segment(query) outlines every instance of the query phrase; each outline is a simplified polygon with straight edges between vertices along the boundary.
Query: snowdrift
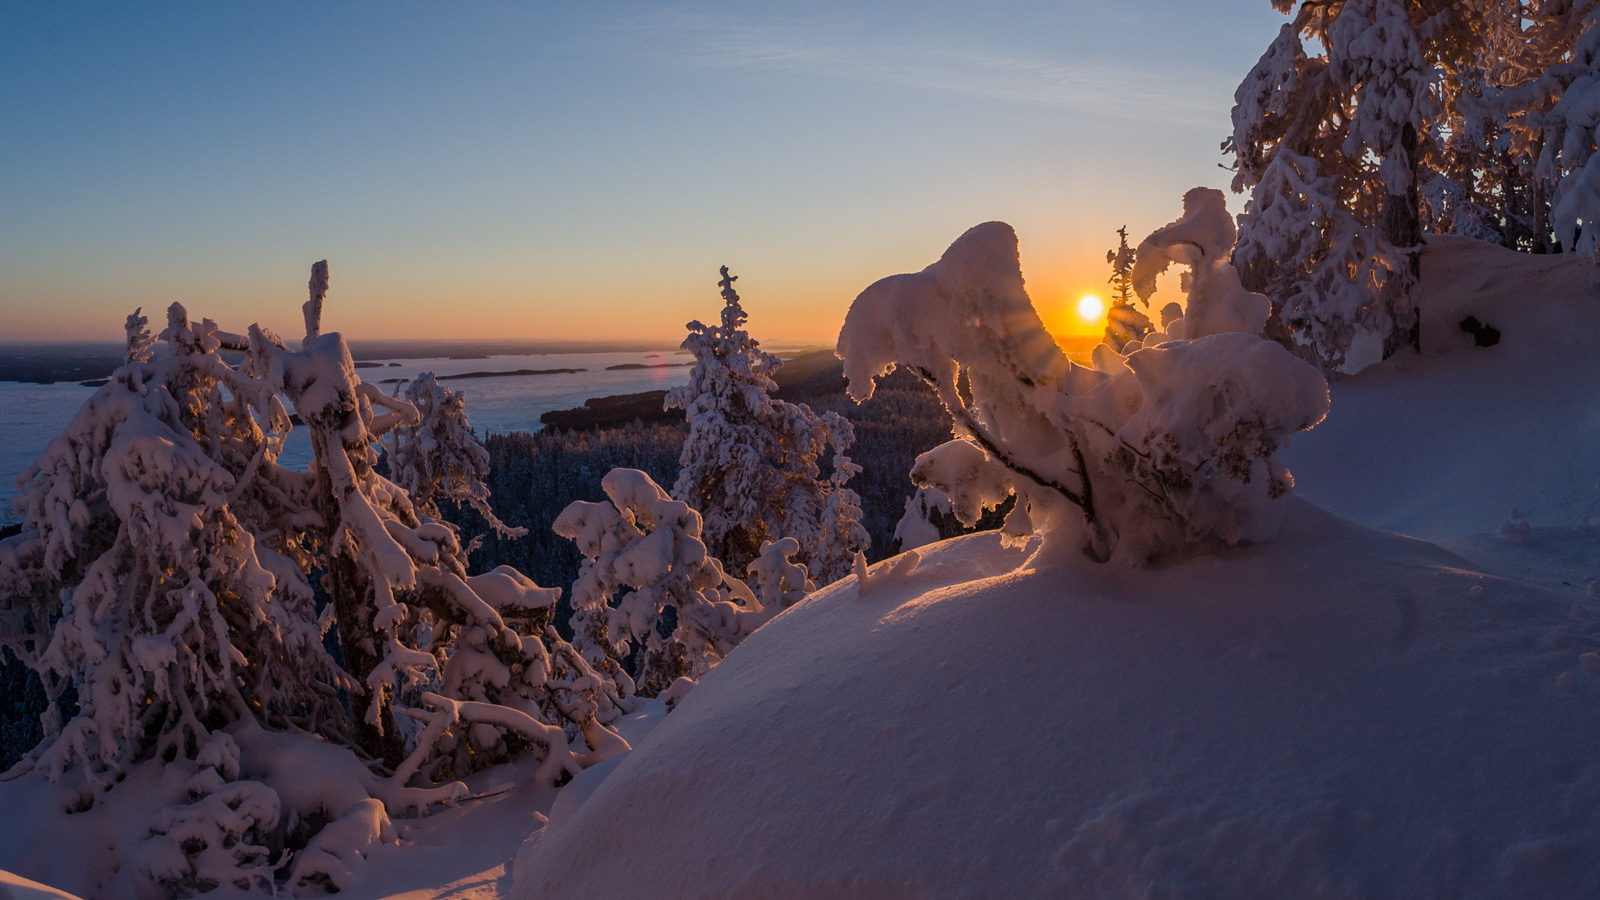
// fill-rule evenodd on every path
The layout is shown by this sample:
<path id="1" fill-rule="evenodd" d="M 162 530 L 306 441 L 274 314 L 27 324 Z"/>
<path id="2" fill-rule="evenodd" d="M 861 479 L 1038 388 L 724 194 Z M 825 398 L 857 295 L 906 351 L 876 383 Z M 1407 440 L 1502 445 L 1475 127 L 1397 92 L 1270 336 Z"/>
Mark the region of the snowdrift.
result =
<path id="1" fill-rule="evenodd" d="M 516 895 L 879 898 L 1056 896 L 1579 897 L 1600 891 L 1600 630 L 1600 602 L 1573 604 L 1571 594 L 1494 579 L 1433 544 L 1357 526 L 1296 499 L 1278 542 L 1145 572 L 1085 564 L 1014 572 L 1023 557 L 991 532 L 931 545 L 911 575 L 860 589 L 850 578 L 801 602 L 739 646 L 526 860 Z"/>
<path id="2" fill-rule="evenodd" d="M 1402 353 L 1351 378 L 1332 381 L 1329 418 L 1279 454 L 1295 476 L 1297 494 L 1329 510 L 1367 524 L 1435 540 L 1495 530 L 1515 514 L 1536 526 L 1586 524 L 1600 516 L 1600 366 L 1594 341 L 1600 333 L 1600 268 L 1571 254 L 1535 256 L 1460 237 L 1428 236 L 1423 261 L 1420 298 L 1424 354 Z M 1499 342 L 1482 348 L 1460 325 L 1469 316 L 1499 332 Z"/>

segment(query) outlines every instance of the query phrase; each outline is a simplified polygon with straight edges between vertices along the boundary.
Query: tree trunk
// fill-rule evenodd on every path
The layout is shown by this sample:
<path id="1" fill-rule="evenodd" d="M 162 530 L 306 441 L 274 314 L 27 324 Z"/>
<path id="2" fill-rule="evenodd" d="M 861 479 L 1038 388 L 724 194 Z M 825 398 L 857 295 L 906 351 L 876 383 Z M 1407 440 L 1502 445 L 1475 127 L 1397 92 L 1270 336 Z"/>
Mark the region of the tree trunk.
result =
<path id="1" fill-rule="evenodd" d="M 1393 328 L 1384 340 L 1383 358 L 1388 358 L 1401 347 L 1410 346 L 1420 351 L 1420 325 L 1414 294 L 1420 274 L 1420 197 L 1416 176 L 1417 132 L 1409 122 L 1402 129 L 1400 150 L 1404 153 L 1412 172 L 1405 193 L 1397 195 L 1385 193 L 1380 217 L 1383 239 L 1392 246 L 1404 252 L 1405 262 L 1399 271 L 1391 273 L 1380 290 L 1380 302 L 1393 318 Z"/>
<path id="2" fill-rule="evenodd" d="M 1509 149 L 1501 154 L 1502 192 L 1502 216 L 1504 224 L 1502 245 L 1509 249 L 1516 249 L 1520 230 L 1517 219 L 1516 200 L 1519 194 L 1515 181 L 1516 171 Z"/>
<path id="3" fill-rule="evenodd" d="M 382 701 L 377 726 L 365 721 L 373 697 L 367 679 L 381 659 L 375 640 L 374 620 L 376 609 L 372 586 L 348 551 L 328 555 L 329 587 L 336 616 L 345 671 L 358 683 L 349 693 L 356 743 L 362 751 L 394 770 L 404 759 L 403 742 L 395 725 L 391 702 Z M 324 547 L 330 547 L 341 526 L 340 508 L 324 461 L 328 454 L 345 452 L 337 431 L 326 433 L 313 425 L 312 438 L 314 453 L 318 460 L 316 493 L 318 509 L 326 526 L 323 537 Z"/>
<path id="4" fill-rule="evenodd" d="M 1533 210 L 1534 224 L 1533 253 L 1544 254 L 1550 252 L 1550 243 L 1549 206 L 1546 191 L 1546 183 L 1544 178 L 1538 174 L 1537 162 L 1542 155 L 1542 137 L 1535 142 L 1533 149 L 1534 164 L 1532 177 L 1533 187 Z"/>

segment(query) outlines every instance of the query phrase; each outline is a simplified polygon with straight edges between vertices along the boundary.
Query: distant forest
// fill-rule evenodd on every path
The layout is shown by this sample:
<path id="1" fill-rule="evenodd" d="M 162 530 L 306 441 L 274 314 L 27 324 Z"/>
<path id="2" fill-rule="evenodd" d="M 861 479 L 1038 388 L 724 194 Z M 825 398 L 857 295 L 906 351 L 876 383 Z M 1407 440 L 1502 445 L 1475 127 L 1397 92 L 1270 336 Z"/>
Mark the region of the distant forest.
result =
<path id="1" fill-rule="evenodd" d="M 580 557 L 574 543 L 553 533 L 550 526 L 562 509 L 574 500 L 602 500 L 601 478 L 614 467 L 641 469 L 668 489 L 677 477 L 679 455 L 688 429 L 681 410 L 662 410 L 663 391 L 590 400 L 582 409 L 551 412 L 542 417 L 546 428 L 536 433 L 491 434 L 484 440 L 493 460 L 489 481 L 495 513 L 509 524 L 528 527 L 528 536 L 511 540 L 494 535 L 472 510 L 446 510 L 463 528 L 463 537 L 482 536 L 485 545 L 472 558 L 481 570 L 505 564 L 515 566 L 542 585 L 568 587 L 576 577 Z M 869 562 L 888 557 L 895 527 L 914 488 L 908 474 L 917 455 L 949 439 L 952 421 L 929 388 L 902 371 L 884 379 L 871 400 L 858 406 L 846 394 L 842 366 L 830 351 L 817 351 L 789 359 L 776 375 L 778 398 L 845 415 L 854 425 L 856 440 L 848 455 L 864 469 L 848 485 L 860 495 L 864 523 L 872 539 Z M 564 608 L 555 618 L 564 623 Z"/>

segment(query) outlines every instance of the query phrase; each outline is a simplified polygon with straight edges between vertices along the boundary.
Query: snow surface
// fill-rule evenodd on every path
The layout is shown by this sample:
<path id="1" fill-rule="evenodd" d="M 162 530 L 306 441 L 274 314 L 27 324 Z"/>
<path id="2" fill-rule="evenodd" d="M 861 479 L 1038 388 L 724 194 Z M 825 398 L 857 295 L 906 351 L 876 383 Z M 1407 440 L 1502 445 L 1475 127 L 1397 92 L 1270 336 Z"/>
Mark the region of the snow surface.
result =
<path id="1" fill-rule="evenodd" d="M 1583 896 L 1600 889 L 1599 675 L 1579 663 L 1600 641 L 1600 621 L 1577 614 L 1567 593 L 1493 578 L 1434 545 L 1356 525 L 1294 500 L 1279 542 L 1153 571 L 1120 571 L 1090 563 L 1012 572 L 1022 556 L 989 533 L 928 546 L 910 578 L 860 597 L 851 578 L 815 594 L 747 640 L 536 850 L 518 896 L 998 897 L 1019 896 Z"/>
<path id="2" fill-rule="evenodd" d="M 1572 255 L 1524 255 L 1465 238 L 1430 236 L 1422 258 L 1421 305 L 1423 355 L 1401 354 L 1354 377 L 1331 382 L 1332 407 L 1327 419 L 1279 454 L 1296 476 L 1296 494 L 1332 511 L 1370 525 L 1434 540 L 1497 530 L 1515 511 L 1536 526 L 1581 525 L 1600 517 L 1600 370 L 1594 342 L 1600 334 L 1600 269 Z M 1498 345 L 1478 348 L 1459 324 L 1469 314 L 1501 331 Z"/>

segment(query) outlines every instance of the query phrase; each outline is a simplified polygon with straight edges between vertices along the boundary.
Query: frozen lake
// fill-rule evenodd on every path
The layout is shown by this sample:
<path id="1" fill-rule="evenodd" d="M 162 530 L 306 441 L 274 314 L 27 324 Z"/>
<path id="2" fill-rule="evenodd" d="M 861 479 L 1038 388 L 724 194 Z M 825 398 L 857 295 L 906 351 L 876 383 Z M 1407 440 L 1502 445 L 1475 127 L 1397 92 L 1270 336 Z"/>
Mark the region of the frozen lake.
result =
<path id="1" fill-rule="evenodd" d="M 541 413 L 579 406 L 588 398 L 669 388 L 686 382 L 692 357 L 670 350 L 651 352 L 627 352 L 502 355 L 473 359 L 409 359 L 356 370 L 362 379 L 372 382 L 413 377 L 424 371 L 444 375 L 483 371 L 536 370 L 570 368 L 581 372 L 449 380 L 443 384 L 464 394 L 467 413 L 478 434 L 539 430 Z M 36 458 L 50 440 L 63 430 L 86 399 L 97 389 L 72 383 L 36 384 L 0 381 L 0 524 L 17 521 L 11 501 L 16 492 L 15 480 Z M 295 429 L 282 462 L 301 467 L 309 461 L 309 444 L 304 428 Z M 607 367 L 627 365 L 679 364 L 671 367 L 615 370 Z M 381 384 L 386 393 L 393 393 L 394 383 Z"/>

